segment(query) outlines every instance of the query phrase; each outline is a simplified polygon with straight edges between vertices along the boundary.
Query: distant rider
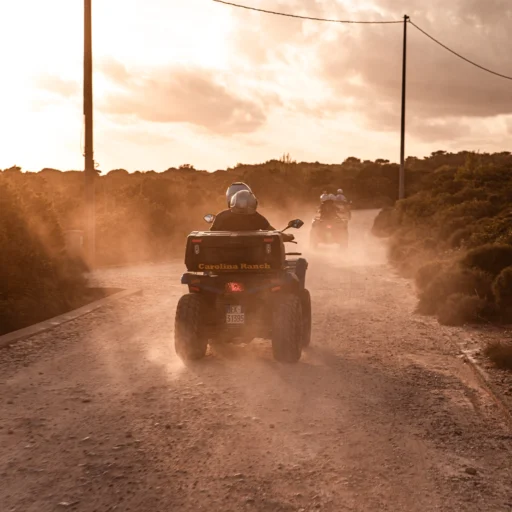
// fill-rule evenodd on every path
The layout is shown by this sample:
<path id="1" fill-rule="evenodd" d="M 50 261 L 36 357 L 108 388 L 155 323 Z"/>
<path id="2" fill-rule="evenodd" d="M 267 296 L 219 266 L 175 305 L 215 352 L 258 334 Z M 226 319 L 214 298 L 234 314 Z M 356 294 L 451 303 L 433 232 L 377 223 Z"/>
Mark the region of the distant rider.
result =
<path id="1" fill-rule="evenodd" d="M 335 196 L 335 200 L 337 204 L 338 208 L 340 212 L 346 214 L 348 217 L 348 219 L 351 219 L 350 203 L 344 194 L 342 189 L 341 188 L 337 190 L 337 195 Z"/>
<path id="2" fill-rule="evenodd" d="M 327 191 L 323 191 L 320 197 L 320 199 L 321 203 L 326 202 L 324 201 L 328 200 L 329 194 L 327 194 Z"/>
<path id="3" fill-rule="evenodd" d="M 341 188 L 337 190 L 336 201 L 339 202 L 344 203 L 348 203 L 348 201 Z"/>

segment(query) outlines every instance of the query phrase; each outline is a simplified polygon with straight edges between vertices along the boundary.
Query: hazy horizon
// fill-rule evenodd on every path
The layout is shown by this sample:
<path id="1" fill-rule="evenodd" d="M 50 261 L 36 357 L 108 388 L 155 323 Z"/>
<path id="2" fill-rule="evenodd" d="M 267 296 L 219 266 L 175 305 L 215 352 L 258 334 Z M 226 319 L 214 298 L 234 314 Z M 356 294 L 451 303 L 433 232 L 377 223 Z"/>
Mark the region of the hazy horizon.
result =
<path id="1" fill-rule="evenodd" d="M 340 163 L 350 156 L 371 160 L 381 158 L 399 161 L 402 25 L 341 25 L 297 20 L 239 9 L 205 0 L 148 0 L 112 0 L 107 3 L 93 1 L 95 159 L 104 173 L 114 169 L 159 171 L 185 164 L 209 171 L 233 167 L 238 163 L 257 164 L 289 154 L 295 161 Z M 83 7 L 81 2 L 20 0 L 4 7 L 5 25 L 0 40 L 10 51 L 0 56 L 0 65 L 6 77 L 0 86 L 0 109 L 2 113 L 0 168 L 19 167 L 36 171 L 48 167 L 64 170 L 83 169 L 82 65 L 83 53 Z M 426 157 L 436 150 L 506 151 L 512 131 L 512 97 L 507 80 L 486 73 L 455 57 L 409 25 L 408 36 L 407 129 L 406 156 Z M 498 72 L 512 74 L 507 56 L 511 43 L 506 30 L 512 9 L 504 0 L 483 2 L 456 0 L 449 7 L 437 0 L 426 5 L 418 0 L 386 0 L 314 2 L 310 0 L 246 0 L 239 3 L 261 8 L 314 16 L 360 20 L 400 19 L 406 12 L 415 23 L 461 54 Z"/>

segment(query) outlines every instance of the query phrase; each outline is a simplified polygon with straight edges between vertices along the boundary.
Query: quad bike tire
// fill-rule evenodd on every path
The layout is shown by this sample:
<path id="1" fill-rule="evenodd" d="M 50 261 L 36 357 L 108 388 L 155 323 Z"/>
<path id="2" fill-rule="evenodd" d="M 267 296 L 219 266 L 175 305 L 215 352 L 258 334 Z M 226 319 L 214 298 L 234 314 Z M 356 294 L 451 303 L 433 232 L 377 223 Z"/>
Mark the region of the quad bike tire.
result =
<path id="1" fill-rule="evenodd" d="M 282 297 L 275 307 L 273 316 L 272 337 L 272 351 L 275 360 L 286 363 L 295 363 L 299 361 L 302 355 L 303 335 L 303 324 L 301 299 L 296 295 L 290 294 Z"/>
<path id="2" fill-rule="evenodd" d="M 302 342 L 302 347 L 305 348 L 309 346 L 311 341 L 312 321 L 312 315 L 311 298 L 309 290 L 304 289 L 301 294 L 302 317 L 303 321 Z"/>
<path id="3" fill-rule="evenodd" d="M 203 324 L 205 315 L 206 305 L 204 298 L 197 294 L 190 293 L 181 297 L 178 303 L 175 318 L 175 349 L 178 356 L 185 361 L 189 361 L 202 359 L 206 354 L 208 343 Z"/>

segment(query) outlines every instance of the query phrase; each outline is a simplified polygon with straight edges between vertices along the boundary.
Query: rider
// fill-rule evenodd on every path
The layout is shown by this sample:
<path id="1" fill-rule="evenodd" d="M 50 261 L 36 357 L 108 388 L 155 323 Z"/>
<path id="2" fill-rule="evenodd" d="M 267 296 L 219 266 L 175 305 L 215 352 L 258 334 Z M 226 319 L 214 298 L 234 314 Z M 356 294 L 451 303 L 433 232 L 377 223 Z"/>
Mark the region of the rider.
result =
<path id="1" fill-rule="evenodd" d="M 248 231 L 263 230 L 274 231 L 276 230 L 269 222 L 266 218 L 257 212 L 258 201 L 252 192 L 249 186 L 242 182 L 235 182 L 226 190 L 226 196 L 229 208 L 219 213 L 216 217 L 209 231 Z M 284 240 L 293 239 L 293 235 L 283 234 Z"/>
<path id="2" fill-rule="evenodd" d="M 266 218 L 257 212 L 258 200 L 252 192 L 250 188 L 244 183 L 238 182 L 233 184 L 227 189 L 226 196 L 228 203 L 229 209 L 221 212 L 217 215 L 209 231 L 255 231 L 259 230 L 272 231 L 277 231 L 270 224 Z M 301 264 L 296 269 L 297 276 L 302 284 L 304 284 L 307 265 Z M 294 241 L 294 235 L 286 233 L 281 233 L 283 241 Z"/>
<path id="3" fill-rule="evenodd" d="M 341 188 L 337 190 L 336 201 L 339 202 L 347 203 L 348 201 L 346 197 L 343 193 L 343 191 Z"/>
<path id="4" fill-rule="evenodd" d="M 337 194 L 335 200 L 339 209 L 340 213 L 347 215 L 348 215 L 348 219 L 351 219 L 350 203 L 344 194 L 342 189 L 341 188 L 337 190 Z"/>
<path id="5" fill-rule="evenodd" d="M 250 189 L 242 189 L 235 192 L 232 196 L 228 190 L 227 196 L 230 197 L 229 205 L 229 209 L 220 212 L 216 217 L 210 229 L 212 231 L 238 231 L 275 230 L 270 224 L 267 219 L 257 212 L 258 201 Z"/>
<path id="6" fill-rule="evenodd" d="M 320 197 L 321 204 L 322 203 L 328 199 L 329 195 L 328 196 L 327 191 L 323 190 L 322 195 Z"/>
<path id="7" fill-rule="evenodd" d="M 332 194 L 328 196 L 328 199 L 323 202 L 320 206 L 318 210 L 320 217 L 324 219 L 333 217 L 335 215 L 336 211 L 336 207 L 334 202 L 333 195 Z"/>

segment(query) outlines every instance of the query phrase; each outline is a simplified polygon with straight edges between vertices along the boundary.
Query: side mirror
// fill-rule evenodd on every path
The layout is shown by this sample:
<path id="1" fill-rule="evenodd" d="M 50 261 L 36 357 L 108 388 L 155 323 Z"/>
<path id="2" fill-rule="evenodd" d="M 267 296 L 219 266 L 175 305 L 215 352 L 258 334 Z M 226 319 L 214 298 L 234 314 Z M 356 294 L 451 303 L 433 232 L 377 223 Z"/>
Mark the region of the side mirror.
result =
<path id="1" fill-rule="evenodd" d="M 293 228 L 298 229 L 304 225 L 304 223 L 303 221 L 299 219 L 296 219 L 289 222 L 287 227 L 289 228 Z"/>
<path id="2" fill-rule="evenodd" d="M 206 222 L 210 224 L 214 222 L 216 216 L 212 214 L 208 214 L 203 217 L 205 221 Z"/>

